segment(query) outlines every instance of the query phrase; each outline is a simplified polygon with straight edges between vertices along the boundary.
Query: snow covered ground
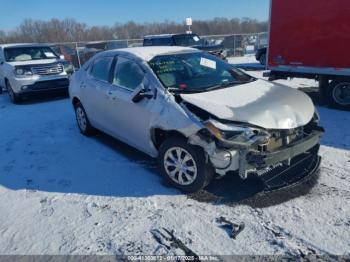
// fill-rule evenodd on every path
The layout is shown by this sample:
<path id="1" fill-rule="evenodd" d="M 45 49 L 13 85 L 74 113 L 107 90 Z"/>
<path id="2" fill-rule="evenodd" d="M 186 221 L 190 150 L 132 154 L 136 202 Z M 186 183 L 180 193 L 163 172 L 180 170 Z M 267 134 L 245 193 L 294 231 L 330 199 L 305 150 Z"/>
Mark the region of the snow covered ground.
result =
<path id="1" fill-rule="evenodd" d="M 264 255 L 273 254 L 296 255 L 314 254 L 327 255 L 350 255 L 350 113 L 322 107 L 318 107 L 326 133 L 322 141 L 321 153 L 323 160 L 319 174 L 308 182 L 293 189 L 267 195 L 259 194 L 260 189 L 254 180 L 242 181 L 232 176 L 215 181 L 203 192 L 188 196 L 164 185 L 157 171 L 155 161 L 141 153 L 103 134 L 90 138 L 80 135 L 69 100 L 65 98 L 32 101 L 19 105 L 12 105 L 4 93 L 0 98 L 0 254 L 174 254 L 181 255 L 189 252 L 159 237 L 163 229 L 174 230 L 174 236 L 197 255 L 226 255 L 235 254 Z M 235 240 L 230 237 L 228 231 L 217 220 L 220 216 L 237 223 L 245 222 L 245 227 Z M 286 80 L 285 84 L 312 92 L 317 83 L 309 80 Z M 250 71 L 256 76 L 261 77 L 263 71 Z"/>

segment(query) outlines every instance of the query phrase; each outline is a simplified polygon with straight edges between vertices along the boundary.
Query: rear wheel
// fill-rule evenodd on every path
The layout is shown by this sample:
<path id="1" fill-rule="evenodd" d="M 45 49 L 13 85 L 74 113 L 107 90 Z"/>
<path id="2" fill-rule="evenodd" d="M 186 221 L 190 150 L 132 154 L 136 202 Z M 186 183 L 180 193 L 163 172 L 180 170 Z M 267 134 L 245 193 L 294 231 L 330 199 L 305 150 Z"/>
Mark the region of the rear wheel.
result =
<path id="1" fill-rule="evenodd" d="M 329 87 L 329 92 L 330 92 L 329 96 L 331 104 L 334 107 L 342 109 L 350 109 L 350 81 L 332 81 Z"/>
<path id="2" fill-rule="evenodd" d="M 202 149 L 198 147 L 190 145 L 187 142 L 185 138 L 174 137 L 166 140 L 160 147 L 158 159 L 159 167 L 163 176 L 168 183 L 184 192 L 189 193 L 197 192 L 207 186 L 213 177 L 214 171 L 211 165 L 207 163 Z"/>
<path id="3" fill-rule="evenodd" d="M 15 104 L 19 103 L 21 101 L 21 97 L 13 91 L 13 90 L 9 81 L 6 81 L 6 88 L 8 92 L 11 102 Z"/>
<path id="4" fill-rule="evenodd" d="M 96 131 L 91 124 L 87 116 L 86 112 L 84 108 L 80 102 L 78 102 L 75 106 L 75 111 L 77 123 L 80 130 L 83 135 L 87 136 L 91 136 L 95 134 L 96 132 Z"/>

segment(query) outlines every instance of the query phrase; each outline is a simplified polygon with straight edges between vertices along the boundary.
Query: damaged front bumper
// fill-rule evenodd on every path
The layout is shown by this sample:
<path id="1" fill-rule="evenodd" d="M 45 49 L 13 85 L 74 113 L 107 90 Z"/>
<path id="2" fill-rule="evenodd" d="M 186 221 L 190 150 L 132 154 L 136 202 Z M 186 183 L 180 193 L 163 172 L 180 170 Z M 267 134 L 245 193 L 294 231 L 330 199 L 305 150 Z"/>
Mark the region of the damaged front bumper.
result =
<path id="1" fill-rule="evenodd" d="M 212 151 L 207 152 L 210 160 L 219 175 L 226 175 L 228 172 L 237 171 L 242 179 L 246 179 L 250 173 L 254 173 L 260 176 L 272 169 L 279 166 L 289 166 L 292 159 L 302 154 L 307 153 L 320 144 L 320 139 L 324 132 L 323 128 L 319 127 L 318 129 L 313 131 L 305 137 L 287 145 L 278 150 L 271 152 L 261 152 L 253 149 L 247 145 L 247 147 L 241 147 L 238 149 L 234 148 L 229 150 L 222 150 L 215 147 L 210 150 Z"/>

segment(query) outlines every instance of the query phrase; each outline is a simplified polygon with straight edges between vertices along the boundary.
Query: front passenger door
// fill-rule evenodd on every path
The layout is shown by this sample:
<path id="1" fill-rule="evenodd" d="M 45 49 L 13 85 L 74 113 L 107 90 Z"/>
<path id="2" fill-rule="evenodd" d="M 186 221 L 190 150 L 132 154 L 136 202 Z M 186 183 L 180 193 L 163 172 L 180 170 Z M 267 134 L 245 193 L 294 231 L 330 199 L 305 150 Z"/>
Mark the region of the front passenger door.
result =
<path id="1" fill-rule="evenodd" d="M 132 99 L 137 91 L 139 89 L 143 86 L 146 76 L 144 71 L 138 63 L 130 59 L 119 56 L 113 73 L 113 77 L 110 92 L 110 97 L 108 105 L 108 112 L 110 121 L 109 125 L 115 131 L 115 135 L 127 143 L 147 153 L 152 153 L 153 148 L 151 147 L 150 132 L 149 128 L 152 108 L 155 100 L 151 98 L 145 98 L 135 104 Z"/>

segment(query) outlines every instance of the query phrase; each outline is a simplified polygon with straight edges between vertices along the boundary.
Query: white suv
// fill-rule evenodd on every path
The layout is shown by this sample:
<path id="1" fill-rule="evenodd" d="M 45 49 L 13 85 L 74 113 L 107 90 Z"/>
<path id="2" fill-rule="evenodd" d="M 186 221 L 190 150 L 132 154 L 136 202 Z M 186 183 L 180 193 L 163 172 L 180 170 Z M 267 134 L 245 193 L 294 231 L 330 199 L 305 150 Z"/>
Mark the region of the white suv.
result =
<path id="1" fill-rule="evenodd" d="M 9 44 L 5 45 L 0 45 L 0 90 L 3 86 L 7 89 L 12 102 L 15 103 L 19 102 L 23 96 L 27 96 L 31 94 L 36 94 L 49 91 L 64 91 L 68 89 L 69 83 L 68 75 L 65 71 L 65 61 L 58 56 L 48 45 L 38 44 Z"/>

